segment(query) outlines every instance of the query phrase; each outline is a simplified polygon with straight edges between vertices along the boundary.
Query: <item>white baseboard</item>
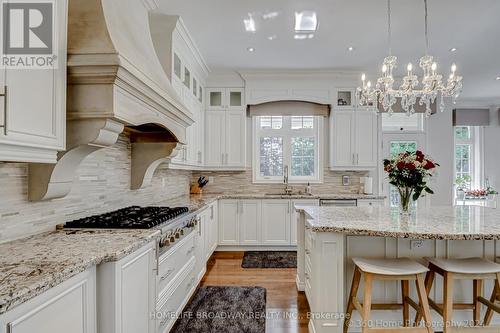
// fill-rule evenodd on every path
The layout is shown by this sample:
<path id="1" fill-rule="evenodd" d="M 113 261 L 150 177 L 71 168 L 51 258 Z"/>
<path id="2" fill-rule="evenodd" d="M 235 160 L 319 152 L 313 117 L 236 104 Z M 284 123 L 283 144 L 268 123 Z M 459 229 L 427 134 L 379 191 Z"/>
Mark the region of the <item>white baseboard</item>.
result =
<path id="1" fill-rule="evenodd" d="M 227 251 L 241 252 L 242 251 L 296 251 L 298 246 L 244 246 L 234 245 L 236 246 L 226 245 L 221 245 L 217 246 L 216 251 L 222 252 Z"/>

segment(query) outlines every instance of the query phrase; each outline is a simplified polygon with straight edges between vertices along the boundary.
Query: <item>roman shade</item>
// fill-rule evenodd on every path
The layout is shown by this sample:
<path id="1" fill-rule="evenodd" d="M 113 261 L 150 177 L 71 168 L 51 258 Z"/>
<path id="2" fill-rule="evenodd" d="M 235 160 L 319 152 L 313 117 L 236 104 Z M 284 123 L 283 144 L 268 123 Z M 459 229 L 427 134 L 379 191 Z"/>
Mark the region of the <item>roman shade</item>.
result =
<path id="1" fill-rule="evenodd" d="M 490 123 L 490 109 L 468 109 L 465 108 L 461 109 L 453 109 L 453 126 L 488 126 Z"/>
<path id="2" fill-rule="evenodd" d="M 392 106 L 393 112 L 398 113 L 407 113 L 403 109 L 401 105 L 401 98 L 399 97 L 398 96 L 396 104 Z M 417 102 L 414 104 L 414 108 L 416 113 L 425 113 L 426 111 L 426 107 L 424 103 L 424 105 L 420 105 L 420 98 L 417 98 Z M 431 104 L 431 114 L 435 114 L 437 109 L 436 106 L 436 102 L 435 102 Z M 386 112 L 383 107 L 382 104 L 378 103 L 377 107 L 379 111 L 379 112 L 383 113 Z"/>
<path id="3" fill-rule="evenodd" d="M 249 116 L 316 116 L 329 117 L 330 106 L 325 104 L 320 104 L 311 102 L 299 101 L 277 101 L 275 102 L 269 102 L 248 106 L 248 110 Z"/>

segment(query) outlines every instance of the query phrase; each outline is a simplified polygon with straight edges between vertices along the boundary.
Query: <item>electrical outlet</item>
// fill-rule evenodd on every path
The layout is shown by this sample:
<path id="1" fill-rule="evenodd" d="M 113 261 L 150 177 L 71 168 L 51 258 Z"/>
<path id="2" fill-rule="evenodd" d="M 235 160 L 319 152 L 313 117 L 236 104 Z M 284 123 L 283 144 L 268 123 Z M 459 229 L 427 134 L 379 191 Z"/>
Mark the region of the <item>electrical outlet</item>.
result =
<path id="1" fill-rule="evenodd" d="M 210 184 L 214 184 L 214 177 L 212 176 L 210 176 L 208 177 L 209 181 Z"/>
<path id="2" fill-rule="evenodd" d="M 424 241 L 422 240 L 411 240 L 410 245 L 410 249 L 414 249 L 423 247 L 424 243 Z"/>
<path id="3" fill-rule="evenodd" d="M 349 186 L 350 184 L 350 177 L 348 176 L 342 176 L 342 185 L 345 186 Z"/>

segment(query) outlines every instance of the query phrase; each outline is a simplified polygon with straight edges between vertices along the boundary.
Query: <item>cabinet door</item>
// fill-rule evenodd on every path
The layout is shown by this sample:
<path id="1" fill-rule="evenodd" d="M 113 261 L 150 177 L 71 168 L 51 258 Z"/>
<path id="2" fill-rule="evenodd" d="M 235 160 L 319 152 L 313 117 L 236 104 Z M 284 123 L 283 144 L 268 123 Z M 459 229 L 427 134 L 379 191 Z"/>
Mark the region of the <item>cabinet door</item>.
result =
<path id="1" fill-rule="evenodd" d="M 244 89 L 240 88 L 229 88 L 227 89 L 226 90 L 226 101 L 225 103 L 227 107 L 227 109 L 232 110 L 244 110 L 246 109 L 245 104 L 244 93 Z"/>
<path id="2" fill-rule="evenodd" d="M 0 316 L 0 332 L 19 333 L 95 333 L 96 329 L 95 280 L 95 268 L 93 267 L 86 271 L 26 302 Z"/>
<path id="3" fill-rule="evenodd" d="M 206 123 L 206 132 L 205 134 L 206 138 L 205 149 L 206 153 L 205 160 L 207 166 L 222 166 L 223 162 L 225 158 L 225 111 L 211 111 L 205 113 Z"/>
<path id="4" fill-rule="evenodd" d="M 211 89 L 206 89 L 207 99 L 206 97 L 207 103 L 207 110 L 211 111 L 224 110 L 226 109 L 226 89 L 224 88 L 209 88 Z"/>
<path id="5" fill-rule="evenodd" d="M 153 333 L 155 329 L 155 321 L 150 319 L 150 312 L 154 311 L 156 295 L 155 252 L 154 248 L 150 248 L 145 251 L 139 253 L 134 258 L 123 263 L 121 267 L 120 276 L 121 284 L 120 288 L 121 292 L 121 305 L 119 309 L 121 321 L 121 333 L 127 333 L 146 332 Z"/>
<path id="6" fill-rule="evenodd" d="M 218 243 L 218 220 L 217 201 L 210 206 L 211 216 L 211 229 L 212 227 L 211 235 L 211 239 L 210 244 L 211 242 L 211 247 L 210 249 L 212 253 L 214 252 L 217 247 Z"/>
<path id="7" fill-rule="evenodd" d="M 298 223 L 297 218 L 298 220 L 299 215 L 295 209 L 295 205 L 303 205 L 318 206 L 319 204 L 319 200 L 315 199 L 302 199 L 298 200 L 292 200 L 291 203 L 291 225 L 290 229 L 291 239 L 291 245 L 297 245 L 297 233 Z"/>
<path id="8" fill-rule="evenodd" d="M 224 165 L 231 167 L 245 167 L 246 144 L 245 146 L 246 138 L 246 111 L 226 111 L 226 126 L 225 145 L 226 149 L 225 156 Z"/>
<path id="9" fill-rule="evenodd" d="M 267 200 L 262 200 L 262 244 L 271 245 L 290 245 L 290 214 L 291 210 L 290 205 L 290 200 L 278 200 L 271 199 Z"/>
<path id="10" fill-rule="evenodd" d="M 219 204 L 219 245 L 239 245 L 239 209 L 237 200 L 222 200 Z"/>
<path id="11" fill-rule="evenodd" d="M 356 165 L 360 167 L 376 167 L 378 156 L 377 152 L 378 128 L 378 120 L 377 115 L 373 112 L 364 110 L 360 111 L 356 111 L 355 134 L 355 143 Z"/>
<path id="12" fill-rule="evenodd" d="M 240 245 L 257 245 L 261 243 L 261 209 L 260 200 L 242 200 L 239 202 L 240 212 L 239 224 L 240 228 Z"/>
<path id="13" fill-rule="evenodd" d="M 203 264 L 204 266 L 211 255 L 211 249 L 212 245 L 211 242 L 213 230 L 212 224 L 213 222 L 211 218 L 211 209 L 207 209 L 201 214 L 202 216 L 201 220 L 202 228 L 203 250 L 203 254 L 201 258 L 203 258 Z"/>
<path id="14" fill-rule="evenodd" d="M 19 147 L 32 147 L 53 150 L 65 150 L 66 98 L 66 9 L 67 1 L 55 1 L 58 26 L 54 28 L 58 30 L 58 67 L 54 69 L 5 69 L 3 75 L 3 84 L 0 88 L 1 94 L 6 86 L 7 104 L 3 98 L 0 104 L 0 125 L 4 125 L 0 130 L 0 144 L 13 144 Z M 27 162 L 45 162 L 36 158 L 43 158 L 32 152 L 19 160 Z M 16 160 L 6 156 L 2 156 L 1 160 Z M 25 156 L 16 150 L 16 156 Z M 55 153 L 52 158 L 56 158 Z"/>
<path id="15" fill-rule="evenodd" d="M 353 139 L 354 117 L 354 111 L 332 111 L 331 119 L 330 134 L 331 139 L 330 142 L 330 151 L 331 167 L 338 167 L 353 166 L 355 157 L 354 154 Z"/>

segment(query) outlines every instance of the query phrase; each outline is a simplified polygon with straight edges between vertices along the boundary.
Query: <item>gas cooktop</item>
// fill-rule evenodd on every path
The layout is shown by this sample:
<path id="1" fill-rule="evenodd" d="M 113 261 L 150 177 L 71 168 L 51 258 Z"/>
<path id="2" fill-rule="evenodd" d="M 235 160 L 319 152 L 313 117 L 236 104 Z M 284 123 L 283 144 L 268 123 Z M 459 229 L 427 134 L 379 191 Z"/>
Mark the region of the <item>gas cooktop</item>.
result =
<path id="1" fill-rule="evenodd" d="M 188 213 L 189 209 L 186 207 L 167 207 L 151 206 L 147 207 L 131 206 L 114 211 L 106 213 L 83 218 L 72 221 L 65 224 L 65 228 L 91 228 L 114 229 L 148 229 L 174 219 L 184 214 Z"/>

